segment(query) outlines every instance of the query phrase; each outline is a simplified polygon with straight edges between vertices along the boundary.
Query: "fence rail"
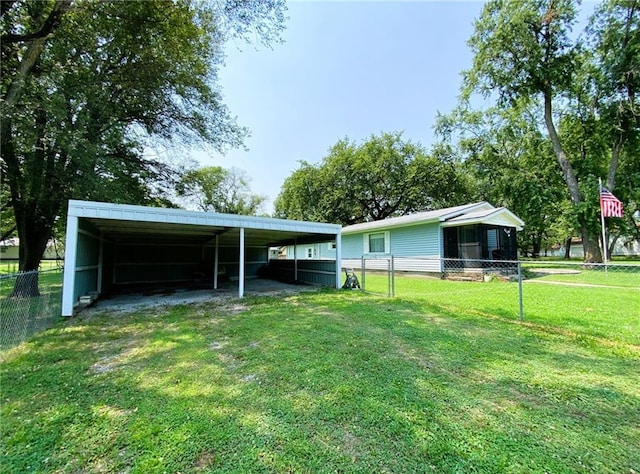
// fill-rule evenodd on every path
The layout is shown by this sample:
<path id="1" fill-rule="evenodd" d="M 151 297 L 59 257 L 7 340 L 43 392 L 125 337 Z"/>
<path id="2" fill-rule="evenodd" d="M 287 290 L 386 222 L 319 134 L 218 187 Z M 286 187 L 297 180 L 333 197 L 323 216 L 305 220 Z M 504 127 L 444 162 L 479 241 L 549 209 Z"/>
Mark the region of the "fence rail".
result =
<path id="1" fill-rule="evenodd" d="M 24 272 L 0 276 L 0 350 L 14 346 L 26 340 L 38 332 L 48 328 L 61 316 L 62 282 L 62 270 L 57 268 L 52 270 Z"/>
<path id="2" fill-rule="evenodd" d="M 494 300 L 498 302 L 495 311 L 517 315 L 522 321 L 527 311 L 527 293 L 522 284 L 540 283 L 555 285 L 566 285 L 587 288 L 596 287 L 629 289 L 640 289 L 640 264 L 631 264 L 606 262 L 606 264 L 552 261 L 526 260 L 522 261 L 426 258 L 410 258 L 390 256 L 371 258 L 366 256 L 360 259 L 343 260 L 342 267 L 358 274 L 363 291 L 390 296 L 424 296 L 440 301 L 455 301 L 469 297 L 465 291 L 465 287 L 451 282 L 478 282 L 487 283 L 498 281 L 509 283 L 503 286 L 487 285 L 486 291 L 491 292 Z"/>

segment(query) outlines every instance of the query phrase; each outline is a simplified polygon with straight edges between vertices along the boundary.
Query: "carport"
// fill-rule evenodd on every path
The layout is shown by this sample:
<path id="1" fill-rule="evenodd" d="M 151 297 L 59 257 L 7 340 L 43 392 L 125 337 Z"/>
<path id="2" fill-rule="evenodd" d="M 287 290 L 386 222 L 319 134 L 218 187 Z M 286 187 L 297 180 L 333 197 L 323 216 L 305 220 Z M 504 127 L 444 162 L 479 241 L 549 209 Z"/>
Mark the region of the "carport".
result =
<path id="1" fill-rule="evenodd" d="M 95 298 L 119 286 L 196 282 L 215 291 L 221 280 L 238 282 L 238 297 L 244 297 L 246 279 L 266 275 L 272 278 L 341 288 L 340 265 L 335 264 L 341 260 L 341 229 L 340 225 L 267 218 L 85 201 L 70 200 L 68 205 L 62 309 L 62 316 L 71 316 L 81 297 Z M 336 242 L 337 259 L 312 262 L 295 261 L 293 265 L 270 265 L 268 248 L 303 243 L 319 243 Z"/>

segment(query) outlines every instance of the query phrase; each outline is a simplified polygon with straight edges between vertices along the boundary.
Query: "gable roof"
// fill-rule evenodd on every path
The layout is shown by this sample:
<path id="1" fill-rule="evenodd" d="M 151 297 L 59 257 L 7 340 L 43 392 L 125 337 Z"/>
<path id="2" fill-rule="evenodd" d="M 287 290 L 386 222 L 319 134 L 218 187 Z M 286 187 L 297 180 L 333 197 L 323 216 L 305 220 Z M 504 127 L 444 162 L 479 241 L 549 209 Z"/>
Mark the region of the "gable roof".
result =
<path id="1" fill-rule="evenodd" d="M 524 226 L 524 222 L 520 218 L 504 207 L 479 210 L 458 216 L 443 222 L 442 227 L 450 227 L 463 225 L 482 224 L 493 225 L 507 227 L 514 227 L 518 230 L 522 230 Z"/>
<path id="2" fill-rule="evenodd" d="M 506 208 L 502 207 L 497 208 L 486 201 L 473 203 L 436 210 L 423 212 L 397 217 L 347 226 L 342 229 L 342 234 L 349 234 L 379 230 L 438 222 L 444 227 L 467 225 L 479 223 L 514 227 L 518 230 L 522 230 L 524 223 L 521 219 Z"/>

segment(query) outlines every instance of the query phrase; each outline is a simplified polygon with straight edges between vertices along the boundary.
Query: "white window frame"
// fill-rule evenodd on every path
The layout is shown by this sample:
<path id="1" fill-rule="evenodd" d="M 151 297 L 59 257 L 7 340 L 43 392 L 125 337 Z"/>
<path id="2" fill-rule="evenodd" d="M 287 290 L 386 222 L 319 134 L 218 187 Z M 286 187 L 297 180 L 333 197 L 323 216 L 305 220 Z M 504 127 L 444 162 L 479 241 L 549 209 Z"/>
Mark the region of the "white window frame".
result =
<path id="1" fill-rule="evenodd" d="M 377 232 L 373 232 L 367 233 L 363 235 L 363 248 L 365 254 L 375 254 L 379 255 L 386 254 L 390 254 L 390 231 L 379 231 Z M 378 234 L 384 234 L 384 252 L 371 252 L 369 247 L 370 235 L 376 235 Z"/>
<path id="2" fill-rule="evenodd" d="M 328 250 L 336 250 L 337 244 L 335 241 L 328 243 Z"/>

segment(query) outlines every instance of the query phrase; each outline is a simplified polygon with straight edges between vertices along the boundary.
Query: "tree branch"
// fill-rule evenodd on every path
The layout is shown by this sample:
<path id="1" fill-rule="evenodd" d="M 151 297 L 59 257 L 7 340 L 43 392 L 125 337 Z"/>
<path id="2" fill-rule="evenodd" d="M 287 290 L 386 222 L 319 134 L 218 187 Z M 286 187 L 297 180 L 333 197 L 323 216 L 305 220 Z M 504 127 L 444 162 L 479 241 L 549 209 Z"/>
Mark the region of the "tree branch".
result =
<path id="1" fill-rule="evenodd" d="M 16 0 L 1 0 L 0 3 L 0 17 L 4 16 L 8 11 L 10 11 L 13 6 L 16 2 Z"/>
<path id="2" fill-rule="evenodd" d="M 11 83 L 5 95 L 5 108 L 4 115 L 8 109 L 14 107 L 17 103 L 25 84 L 26 80 L 43 50 L 47 40 L 53 32 L 60 24 L 63 16 L 71 7 L 71 0 L 57 0 L 47 19 L 33 40 L 29 41 L 29 45 L 17 69 L 17 75 Z M 1 41 L 6 41 L 4 36 Z"/>
<path id="3" fill-rule="evenodd" d="M 5 231 L 0 235 L 0 241 L 3 241 L 10 237 L 14 236 L 17 229 L 17 226 L 14 224 L 12 227 Z"/>

